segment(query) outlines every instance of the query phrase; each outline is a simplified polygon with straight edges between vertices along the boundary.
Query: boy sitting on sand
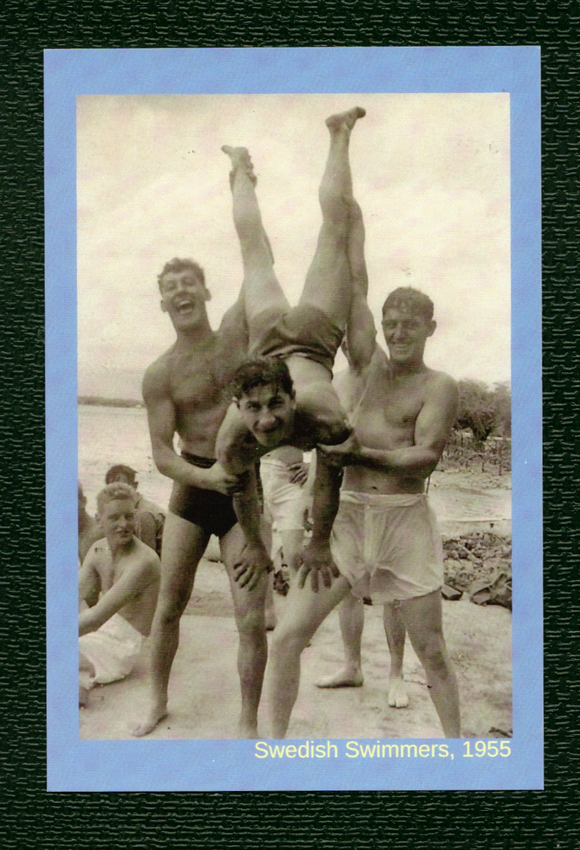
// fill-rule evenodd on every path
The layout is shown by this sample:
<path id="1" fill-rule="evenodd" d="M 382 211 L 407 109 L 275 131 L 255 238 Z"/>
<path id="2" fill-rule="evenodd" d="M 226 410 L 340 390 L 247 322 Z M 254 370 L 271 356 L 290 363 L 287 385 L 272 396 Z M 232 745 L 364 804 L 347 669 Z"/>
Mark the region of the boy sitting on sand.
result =
<path id="1" fill-rule="evenodd" d="M 135 491 L 128 484 L 114 483 L 105 487 L 97 496 L 98 516 L 105 537 L 92 545 L 79 572 L 79 704 L 85 705 L 89 689 L 96 683 L 105 684 L 124 678 L 132 671 L 139 656 L 144 639 L 149 634 L 158 596 L 160 567 L 159 557 L 153 550 L 134 536 L 135 520 Z M 87 600 L 100 596 L 99 601 L 92 607 L 87 607 Z"/>

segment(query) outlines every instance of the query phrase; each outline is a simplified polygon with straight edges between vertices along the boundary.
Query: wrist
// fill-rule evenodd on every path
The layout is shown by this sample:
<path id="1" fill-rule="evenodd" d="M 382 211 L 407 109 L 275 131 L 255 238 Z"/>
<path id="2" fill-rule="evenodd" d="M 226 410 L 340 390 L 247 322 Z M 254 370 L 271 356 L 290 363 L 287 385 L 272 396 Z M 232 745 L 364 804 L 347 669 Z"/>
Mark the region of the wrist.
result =
<path id="1" fill-rule="evenodd" d="M 310 541 L 305 548 L 307 550 L 317 550 L 329 548 L 330 544 L 329 541 L 329 537 L 324 535 L 315 535 L 313 534 Z"/>

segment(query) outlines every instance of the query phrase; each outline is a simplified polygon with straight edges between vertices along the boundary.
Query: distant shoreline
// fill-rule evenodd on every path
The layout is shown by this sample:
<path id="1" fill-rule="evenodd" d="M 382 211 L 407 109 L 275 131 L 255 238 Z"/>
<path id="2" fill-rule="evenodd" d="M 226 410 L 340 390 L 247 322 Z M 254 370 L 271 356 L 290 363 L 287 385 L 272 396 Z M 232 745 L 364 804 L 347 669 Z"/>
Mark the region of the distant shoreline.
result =
<path id="1" fill-rule="evenodd" d="M 141 400 L 131 399 L 109 398 L 97 396 L 78 396 L 78 405 L 95 405 L 111 407 L 143 408 L 144 404 Z"/>

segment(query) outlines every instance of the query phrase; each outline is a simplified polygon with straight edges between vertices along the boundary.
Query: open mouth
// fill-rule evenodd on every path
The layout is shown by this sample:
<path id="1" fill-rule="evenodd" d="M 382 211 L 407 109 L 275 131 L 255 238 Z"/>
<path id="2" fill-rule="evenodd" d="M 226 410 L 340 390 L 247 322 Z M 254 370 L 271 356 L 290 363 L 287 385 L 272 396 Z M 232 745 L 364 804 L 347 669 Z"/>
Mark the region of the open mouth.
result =
<path id="1" fill-rule="evenodd" d="M 185 315 L 191 313 L 195 308 L 195 303 L 189 302 L 185 302 L 178 304 L 175 308 L 176 312 L 180 315 Z"/>

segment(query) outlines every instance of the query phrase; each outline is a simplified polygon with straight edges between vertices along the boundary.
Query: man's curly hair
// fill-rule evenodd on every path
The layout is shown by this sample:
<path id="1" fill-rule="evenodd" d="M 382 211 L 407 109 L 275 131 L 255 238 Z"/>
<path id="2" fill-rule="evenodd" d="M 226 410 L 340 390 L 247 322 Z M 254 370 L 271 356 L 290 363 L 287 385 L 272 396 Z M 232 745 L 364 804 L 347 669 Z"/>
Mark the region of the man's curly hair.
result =
<path id="1" fill-rule="evenodd" d="M 382 312 L 384 316 L 385 311 L 392 308 L 424 317 L 426 321 L 431 321 L 434 314 L 434 306 L 432 301 L 427 295 L 412 287 L 399 287 L 388 295 L 383 305 Z"/>
<path id="2" fill-rule="evenodd" d="M 242 363 L 235 372 L 229 385 L 231 395 L 236 399 L 248 394 L 254 388 L 270 385 L 285 392 L 289 395 L 294 396 L 294 389 L 292 379 L 285 361 L 273 358 L 256 358 Z"/>
<path id="3" fill-rule="evenodd" d="M 134 489 L 128 484 L 121 482 L 115 482 L 104 487 L 97 496 L 97 505 L 99 514 L 102 514 L 107 504 L 112 501 L 119 500 L 126 500 L 131 502 L 134 506 L 136 502 L 136 495 Z"/>
<path id="4" fill-rule="evenodd" d="M 176 257 L 167 262 L 163 268 L 157 279 L 160 291 L 164 275 L 171 273 L 177 273 L 191 269 L 205 287 L 205 273 L 201 266 L 196 262 L 189 258 L 180 259 Z"/>

